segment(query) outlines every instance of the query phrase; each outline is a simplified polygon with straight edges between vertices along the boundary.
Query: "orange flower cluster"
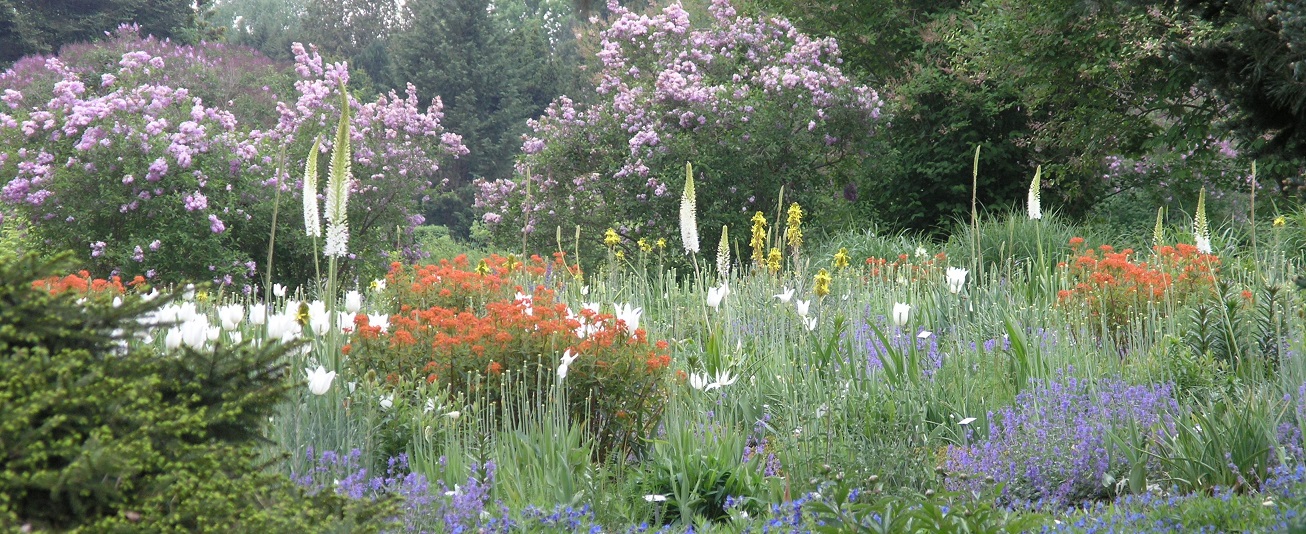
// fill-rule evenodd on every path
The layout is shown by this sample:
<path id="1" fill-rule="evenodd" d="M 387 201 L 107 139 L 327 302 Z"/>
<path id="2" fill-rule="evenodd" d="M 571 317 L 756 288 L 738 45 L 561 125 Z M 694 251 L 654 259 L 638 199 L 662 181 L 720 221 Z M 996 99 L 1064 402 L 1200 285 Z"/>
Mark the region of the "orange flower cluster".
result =
<path id="1" fill-rule="evenodd" d="M 576 313 L 557 299 L 554 291 L 541 284 L 530 290 L 510 283 L 510 276 L 520 270 L 530 276 L 542 276 L 548 267 L 538 256 L 525 265 L 510 266 L 507 258 L 491 257 L 478 273 L 470 269 L 464 257 L 432 266 L 409 269 L 393 265 L 387 283 L 398 289 L 397 313 L 390 314 L 387 330 L 371 324 L 367 314 L 357 314 L 350 346 L 350 362 L 360 374 L 373 371 L 394 384 L 425 382 L 439 384 L 458 394 L 489 397 L 492 402 L 510 402 L 501 398 L 504 382 L 511 380 L 516 388 L 551 387 L 556 381 L 560 355 L 567 351 L 580 356 L 569 365 L 565 381 L 573 414 L 589 420 L 604 441 L 625 435 L 652 419 L 650 415 L 660 409 L 664 374 L 672 363 L 667 342 L 650 343 L 643 328 L 632 331 L 611 315 L 585 310 Z M 528 294 L 528 298 L 513 298 L 520 293 Z M 627 417 L 614 417 L 619 410 Z"/>
<path id="2" fill-rule="evenodd" d="M 108 279 L 92 278 L 88 271 L 83 270 L 74 274 L 70 274 L 63 277 L 53 276 L 45 279 L 34 281 L 32 285 L 33 289 L 45 290 L 54 295 L 70 292 L 89 296 L 108 295 L 123 295 L 129 287 L 137 287 L 147 284 L 143 276 L 137 276 L 125 285 L 122 282 L 120 277 L 114 276 Z"/>
<path id="3" fill-rule="evenodd" d="M 941 279 L 947 264 L 947 255 L 941 252 L 920 263 L 913 262 L 907 254 L 900 254 L 895 260 L 891 261 L 885 258 L 869 257 L 865 260 L 870 278 L 885 281 L 894 282 L 901 278 L 914 283 Z"/>
<path id="4" fill-rule="evenodd" d="M 437 264 L 409 267 L 397 262 L 392 263 L 387 277 L 387 287 L 392 288 L 399 302 L 415 308 L 425 308 L 435 306 L 458 309 L 468 309 L 473 305 L 511 296 L 511 281 L 515 276 L 544 277 L 551 272 L 565 272 L 571 274 L 579 272 L 577 267 L 566 265 L 562 252 L 558 252 L 551 263 L 536 255 L 524 262 L 512 256 L 492 255 L 472 269 L 465 255 L 460 255 L 452 260 L 443 259 Z"/>
<path id="5" fill-rule="evenodd" d="M 1094 316 L 1104 316 L 1109 327 L 1117 329 L 1127 324 L 1132 316 L 1150 304 L 1168 299 L 1182 301 L 1196 294 L 1213 288 L 1219 264 L 1218 256 L 1199 253 L 1193 245 L 1161 246 L 1155 248 L 1155 262 L 1151 264 L 1131 258 L 1134 252 L 1131 248 L 1117 251 L 1110 245 L 1102 245 L 1096 249 L 1083 247 L 1084 239 L 1076 237 L 1070 240 L 1072 259 L 1058 265 L 1067 270 L 1072 287 L 1058 292 L 1058 302 L 1064 306 L 1082 306 Z"/>

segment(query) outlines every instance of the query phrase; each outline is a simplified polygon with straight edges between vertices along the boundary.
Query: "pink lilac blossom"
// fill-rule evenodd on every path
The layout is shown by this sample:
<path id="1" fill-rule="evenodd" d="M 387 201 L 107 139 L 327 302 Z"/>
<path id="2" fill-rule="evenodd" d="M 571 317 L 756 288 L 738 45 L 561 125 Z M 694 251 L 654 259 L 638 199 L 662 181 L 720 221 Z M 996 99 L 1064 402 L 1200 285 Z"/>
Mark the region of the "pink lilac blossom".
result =
<path id="1" fill-rule="evenodd" d="M 102 42 L 65 46 L 63 58 L 25 58 L 0 75 L 0 99 L 7 112 L 0 119 L 0 203 L 17 211 L 50 236 L 80 236 L 81 242 L 113 243 L 108 231 L 123 224 L 146 233 L 170 229 L 166 221 L 177 222 L 170 209 L 208 221 L 211 235 L 225 233 L 228 225 L 208 210 L 251 218 L 252 206 L 271 202 L 270 186 L 293 192 L 285 168 L 276 176 L 280 148 L 290 146 L 291 167 L 307 145 L 338 117 L 340 84 L 350 78 L 347 64 L 326 65 L 312 46 L 294 45 L 295 65 L 283 67 L 248 50 L 212 43 L 189 46 L 139 36 L 136 26 L 125 26 Z M 423 109 L 411 84 L 402 95 L 392 92 L 369 103 L 349 98 L 354 117 L 349 130 L 357 155 L 351 192 L 363 196 L 358 205 L 370 215 L 350 231 L 360 234 L 407 225 L 409 231 L 423 220 L 413 212 L 447 160 L 468 153 L 459 136 L 442 128 L 443 106 L 438 97 Z M 299 75 L 293 94 L 279 96 L 266 84 L 214 86 L 213 75 L 225 76 L 231 71 L 268 80 Z M 140 248 L 126 243 L 93 249 L 101 262 L 141 261 Z M 107 189 L 95 188 L 99 197 L 86 203 L 87 183 L 97 182 L 103 172 L 122 177 Z M 148 248 L 168 254 L 187 254 L 183 249 L 171 250 L 155 239 Z M 107 64 L 85 59 L 99 57 L 115 50 L 120 60 Z M 214 242 L 214 252 L 233 243 L 226 239 Z M 232 251 L 237 256 L 255 257 L 256 251 Z M 100 218 L 112 214 L 112 225 Z"/>
<path id="2" fill-rule="evenodd" d="M 840 71 L 839 48 L 833 39 L 804 36 L 785 19 L 739 16 L 728 0 L 712 0 L 708 24 L 694 24 L 681 4 L 670 4 L 659 11 L 642 15 L 610 1 L 612 23 L 600 36 L 597 100 L 586 107 L 563 95 L 555 100 L 540 118 L 528 121 L 529 133 L 522 138 L 522 158 L 515 181 L 478 181 L 475 205 L 488 225 L 509 224 L 528 233 L 540 222 L 547 229 L 563 221 L 539 218 L 550 213 L 598 213 L 601 205 L 615 220 L 634 219 L 637 214 L 614 210 L 613 203 L 632 200 L 672 202 L 677 184 L 666 179 L 683 175 L 684 161 L 711 156 L 724 160 L 774 153 L 767 143 L 791 143 L 784 152 L 810 158 L 801 164 L 818 169 L 824 162 L 860 157 L 861 141 L 869 137 L 881 113 L 881 100 L 873 89 L 856 85 Z M 674 218 L 656 216 L 642 231 L 666 234 L 675 224 Z M 739 190 L 729 203 L 744 206 L 743 198 L 776 192 Z M 655 212 L 669 211 L 650 206 L 630 209 Z M 536 206 L 523 206 L 528 189 Z M 598 170 L 601 188 L 587 177 Z"/>

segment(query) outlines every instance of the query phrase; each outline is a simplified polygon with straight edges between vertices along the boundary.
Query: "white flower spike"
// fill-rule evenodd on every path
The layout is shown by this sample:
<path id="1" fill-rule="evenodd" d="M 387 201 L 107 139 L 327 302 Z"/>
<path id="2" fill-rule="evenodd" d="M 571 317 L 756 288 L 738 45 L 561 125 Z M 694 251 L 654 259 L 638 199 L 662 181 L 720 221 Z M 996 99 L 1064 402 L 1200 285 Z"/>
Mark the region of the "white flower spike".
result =
<path id="1" fill-rule="evenodd" d="M 1042 219 L 1040 195 L 1041 184 L 1040 186 L 1041 166 L 1036 168 L 1036 173 L 1031 183 L 1028 194 L 1027 207 L 1029 219 L 1033 220 Z"/>
<path id="2" fill-rule="evenodd" d="M 699 239 L 696 220 L 696 199 L 693 181 L 692 163 L 686 162 L 686 181 L 682 195 L 680 211 L 680 225 L 682 241 L 688 254 L 697 254 L 699 250 Z"/>

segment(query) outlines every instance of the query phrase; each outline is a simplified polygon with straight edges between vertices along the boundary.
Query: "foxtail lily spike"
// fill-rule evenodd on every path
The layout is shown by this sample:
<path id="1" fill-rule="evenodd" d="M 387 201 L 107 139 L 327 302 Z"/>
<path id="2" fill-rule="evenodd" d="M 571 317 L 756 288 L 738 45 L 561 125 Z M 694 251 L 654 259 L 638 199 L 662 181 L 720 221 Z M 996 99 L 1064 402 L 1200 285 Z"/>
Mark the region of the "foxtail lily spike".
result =
<path id="1" fill-rule="evenodd" d="M 1031 183 L 1028 195 L 1027 207 L 1029 219 L 1034 220 L 1042 218 L 1042 214 L 1040 197 L 1041 181 L 1041 166 L 1036 168 L 1036 173 Z"/>
<path id="2" fill-rule="evenodd" d="M 315 139 L 315 143 L 308 156 L 305 168 L 305 173 L 303 181 L 303 207 L 306 233 L 307 237 L 321 237 L 322 233 L 317 194 L 317 158 L 321 143 L 320 139 Z"/>
<path id="3" fill-rule="evenodd" d="M 342 108 L 331 159 L 327 188 L 326 208 L 327 232 L 324 255 L 342 257 L 347 255 L 348 228 L 347 211 L 349 184 L 352 180 L 351 166 L 352 154 L 349 133 L 350 110 L 348 102 L 348 94 L 342 82 L 341 89 Z"/>
<path id="4" fill-rule="evenodd" d="M 1210 240 L 1210 233 L 1209 226 L 1205 210 L 1205 188 L 1203 187 L 1199 193 L 1199 198 L 1196 213 L 1194 219 L 1194 228 L 1195 244 L 1198 251 L 1204 254 L 1209 254 L 1212 252 Z"/>
<path id="5" fill-rule="evenodd" d="M 680 211 L 680 225 L 682 241 L 688 254 L 695 254 L 699 252 L 699 240 L 696 219 L 696 198 L 694 189 L 692 163 L 686 162 L 686 181 L 682 195 Z"/>

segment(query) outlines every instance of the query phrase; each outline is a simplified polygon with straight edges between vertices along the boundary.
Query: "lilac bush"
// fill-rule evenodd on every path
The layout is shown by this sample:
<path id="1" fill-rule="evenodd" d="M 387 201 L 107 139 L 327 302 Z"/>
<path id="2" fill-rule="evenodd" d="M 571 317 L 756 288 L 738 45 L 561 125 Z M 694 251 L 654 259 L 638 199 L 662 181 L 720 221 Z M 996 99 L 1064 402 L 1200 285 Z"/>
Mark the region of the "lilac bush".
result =
<path id="1" fill-rule="evenodd" d="M 283 198 L 277 242 L 282 266 L 312 264 L 298 211 L 303 157 L 315 138 L 321 138 L 328 153 L 341 85 L 349 76 L 346 64 L 326 64 L 313 48 L 296 45 L 294 67 L 273 62 L 250 50 L 211 43 L 188 46 L 138 36 L 134 27 L 123 27 L 110 39 L 98 44 L 66 46 L 59 57 L 28 57 L 0 76 L 0 145 L 0 203 L 19 213 L 46 248 L 77 250 L 95 271 L 145 275 L 153 280 L 210 279 L 226 285 L 254 279 L 265 259 L 276 187 Z M 351 252 L 366 259 L 378 257 L 394 239 L 381 235 L 422 223 L 415 204 L 438 176 L 440 159 L 467 153 L 459 137 L 442 129 L 439 99 L 422 111 L 411 86 L 405 97 L 392 93 L 366 103 L 351 98 L 354 158 L 350 228 L 364 248 Z M 287 278 L 303 280 L 307 272 L 300 267 Z"/>
<path id="2" fill-rule="evenodd" d="M 1004 484 L 1003 498 L 1009 505 L 1074 506 L 1110 496 L 1115 488 L 1104 483 L 1107 474 L 1117 480 L 1125 479 L 1129 469 L 1129 455 L 1112 435 L 1127 435 L 1132 424 L 1148 439 L 1158 439 L 1165 433 L 1174 431 L 1173 414 L 1178 413 L 1178 402 L 1172 397 L 1170 385 L 1132 386 L 1118 380 L 1104 379 L 1090 383 L 1070 377 L 1035 383 L 1017 396 L 1013 405 L 988 416 L 990 427 L 987 440 L 949 449 L 944 465 L 948 471 L 967 475 L 948 477 L 953 488 L 978 491 L 994 483 Z"/>
<path id="3" fill-rule="evenodd" d="M 500 236 L 519 242 L 522 232 L 552 246 L 555 226 L 616 229 L 632 243 L 639 237 L 663 237 L 673 234 L 687 160 L 693 162 L 697 175 L 699 225 L 709 243 L 723 223 L 745 229 L 747 219 L 757 210 L 774 209 L 782 185 L 788 201 L 796 198 L 810 209 L 828 203 L 848 181 L 848 173 L 865 155 L 865 145 L 880 115 L 881 103 L 875 91 L 852 83 L 840 70 L 839 49 L 832 39 L 810 38 L 784 19 L 739 16 L 728 0 L 713 0 L 709 9 L 712 19 L 696 25 L 682 6 L 674 3 L 653 14 L 640 14 L 610 2 L 612 22 L 601 34 L 596 102 L 584 106 L 565 96 L 556 99 L 541 119 L 530 121 L 532 132 L 525 137 L 515 180 L 480 181 L 476 204 L 484 219 Z"/>

